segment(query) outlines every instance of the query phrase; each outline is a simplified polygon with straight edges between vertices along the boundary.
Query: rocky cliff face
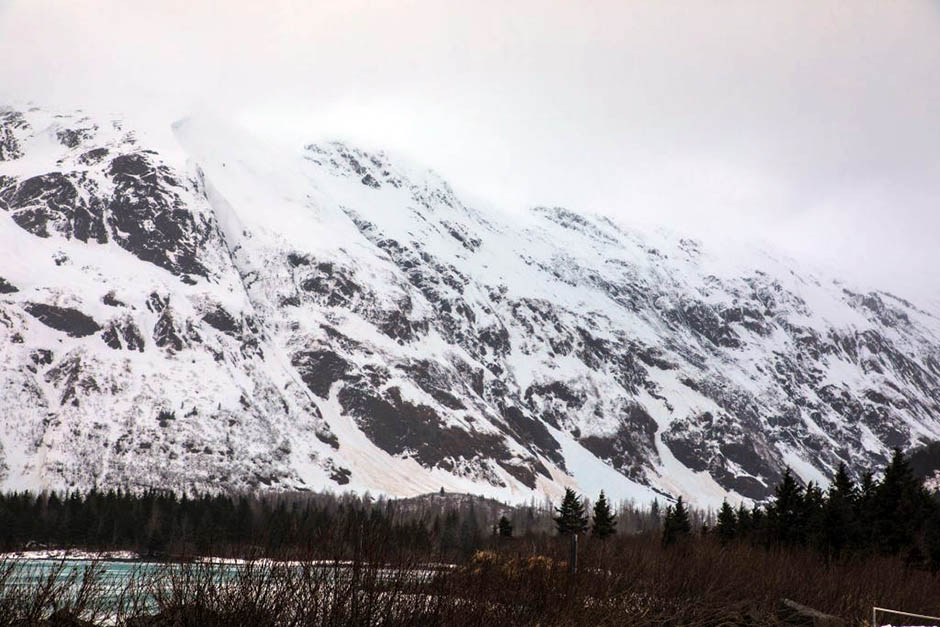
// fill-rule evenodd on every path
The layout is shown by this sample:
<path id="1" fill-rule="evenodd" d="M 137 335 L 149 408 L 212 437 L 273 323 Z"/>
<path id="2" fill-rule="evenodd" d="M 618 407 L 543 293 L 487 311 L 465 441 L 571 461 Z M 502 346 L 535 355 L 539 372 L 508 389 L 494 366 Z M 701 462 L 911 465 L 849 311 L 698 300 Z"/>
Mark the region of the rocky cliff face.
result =
<path id="1" fill-rule="evenodd" d="M 701 504 L 718 504 L 724 496 L 763 499 L 788 465 L 806 480 L 824 481 L 841 460 L 854 467 L 881 461 L 890 448 L 940 438 L 940 314 L 886 294 L 856 289 L 763 254 L 735 254 L 663 232 L 632 231 L 608 219 L 546 207 L 519 216 L 468 204 L 432 172 L 339 144 L 308 146 L 294 155 L 278 152 L 209 123 L 189 120 L 168 129 L 131 128 L 125 121 L 4 109 L 0 121 L 0 487 L 155 486 L 183 489 L 356 489 L 408 495 L 445 488 L 516 500 L 556 494 L 566 485 L 645 501 L 658 493 L 683 494 Z"/>

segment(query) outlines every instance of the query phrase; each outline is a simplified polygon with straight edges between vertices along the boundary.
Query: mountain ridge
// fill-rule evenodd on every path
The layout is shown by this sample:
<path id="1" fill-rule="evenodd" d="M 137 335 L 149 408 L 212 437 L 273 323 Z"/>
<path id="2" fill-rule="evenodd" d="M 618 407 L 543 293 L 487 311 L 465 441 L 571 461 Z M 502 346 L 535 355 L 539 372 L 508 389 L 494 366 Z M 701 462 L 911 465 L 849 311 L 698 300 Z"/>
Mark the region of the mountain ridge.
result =
<path id="1" fill-rule="evenodd" d="M 940 439 L 940 329 L 937 317 L 903 299 L 814 278 L 770 258 L 730 262 L 693 239 L 630 230 L 609 219 L 545 206 L 518 217 L 468 205 L 438 175 L 342 144 L 309 145 L 297 156 L 196 120 L 181 121 L 152 148 L 146 133 L 115 120 L 9 109 L 0 113 L 0 248 L 5 252 L 0 284 L 0 344 L 5 364 L 0 385 L 8 413 L 0 441 L 0 486 L 168 485 L 182 489 L 357 489 L 406 496 L 447 488 L 517 501 L 560 492 L 566 485 L 638 500 L 679 493 L 702 505 L 765 497 L 788 464 L 805 480 L 825 481 L 840 460 L 855 468 L 883 460 L 889 448 Z"/>

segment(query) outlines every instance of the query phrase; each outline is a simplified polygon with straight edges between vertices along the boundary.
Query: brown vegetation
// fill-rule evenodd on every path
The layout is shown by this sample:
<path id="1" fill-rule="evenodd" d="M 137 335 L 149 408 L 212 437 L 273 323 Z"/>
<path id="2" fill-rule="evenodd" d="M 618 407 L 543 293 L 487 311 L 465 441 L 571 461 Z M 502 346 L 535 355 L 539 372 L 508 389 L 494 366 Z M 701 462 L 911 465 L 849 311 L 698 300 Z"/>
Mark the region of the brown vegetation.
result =
<path id="1" fill-rule="evenodd" d="M 605 539 L 583 538 L 576 575 L 568 570 L 568 540 L 547 536 L 519 539 L 493 538 L 489 546 L 454 568 L 431 568 L 432 554 L 418 560 L 413 551 L 402 552 L 376 538 L 365 539 L 360 557 L 350 562 L 252 562 L 236 568 L 199 564 L 169 564 L 117 581 L 107 581 L 96 567 L 68 578 L 66 565 L 28 588 L 12 585 L 16 570 L 12 562 L 0 566 L 0 625 L 82 624 L 63 622 L 69 616 L 99 624 L 108 617 L 123 625 L 200 625 L 505 625 L 785 625 L 778 612 L 784 597 L 846 619 L 848 624 L 863 625 L 874 604 L 930 613 L 940 612 L 939 579 L 929 572 L 909 569 L 895 558 L 869 557 L 833 563 L 808 550 L 769 550 L 746 543 L 721 544 L 711 537 L 696 537 L 666 548 L 655 533 Z M 54 611 L 58 622 L 46 622 Z"/>

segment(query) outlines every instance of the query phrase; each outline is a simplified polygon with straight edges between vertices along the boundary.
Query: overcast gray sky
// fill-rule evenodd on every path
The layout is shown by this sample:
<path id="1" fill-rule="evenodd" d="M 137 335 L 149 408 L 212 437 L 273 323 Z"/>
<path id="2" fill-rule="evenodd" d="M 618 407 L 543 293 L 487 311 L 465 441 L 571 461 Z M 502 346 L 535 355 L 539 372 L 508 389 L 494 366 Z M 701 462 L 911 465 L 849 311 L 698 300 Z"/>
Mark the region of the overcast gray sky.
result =
<path id="1" fill-rule="evenodd" d="M 658 222 L 696 234 L 715 230 L 768 239 L 792 254 L 913 297 L 940 292 L 940 2 L 859 1 L 675 2 L 531 1 L 256 1 L 0 0 L 0 100 L 118 111 L 152 109 L 170 117 L 208 109 L 239 120 L 281 141 L 339 138 L 401 152 L 437 170 L 459 187 L 513 210 L 542 203 L 610 213 L 629 221 Z"/>

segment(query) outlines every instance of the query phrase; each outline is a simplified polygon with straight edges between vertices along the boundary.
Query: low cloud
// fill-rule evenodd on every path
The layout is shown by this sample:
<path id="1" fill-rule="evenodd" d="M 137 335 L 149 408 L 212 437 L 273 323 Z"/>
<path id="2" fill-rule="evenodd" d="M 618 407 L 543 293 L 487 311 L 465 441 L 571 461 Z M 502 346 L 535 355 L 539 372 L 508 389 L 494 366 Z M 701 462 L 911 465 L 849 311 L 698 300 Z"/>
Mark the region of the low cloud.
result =
<path id="1" fill-rule="evenodd" d="M 940 258 L 935 241 L 940 229 L 940 4 L 925 2 L 595 2 L 579 3 L 511 2 L 446 3 L 430 1 L 378 2 L 165 2 L 0 0 L 0 99 L 118 111 L 148 111 L 172 119 L 203 108 L 218 111 L 280 141 L 299 144 L 310 139 L 337 137 L 396 150 L 431 166 L 464 188 L 513 210 L 536 204 L 558 204 L 615 215 L 627 221 L 658 222 L 695 234 L 716 231 L 767 240 L 791 254 L 910 297 L 940 293 Z"/>

